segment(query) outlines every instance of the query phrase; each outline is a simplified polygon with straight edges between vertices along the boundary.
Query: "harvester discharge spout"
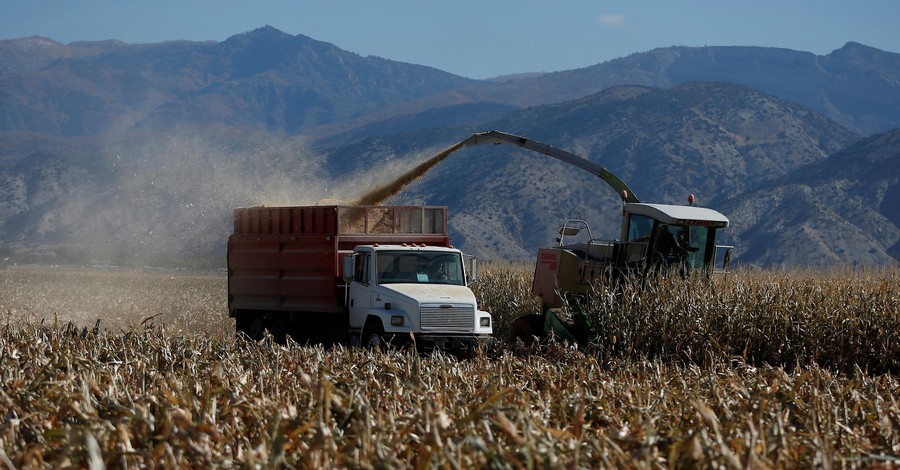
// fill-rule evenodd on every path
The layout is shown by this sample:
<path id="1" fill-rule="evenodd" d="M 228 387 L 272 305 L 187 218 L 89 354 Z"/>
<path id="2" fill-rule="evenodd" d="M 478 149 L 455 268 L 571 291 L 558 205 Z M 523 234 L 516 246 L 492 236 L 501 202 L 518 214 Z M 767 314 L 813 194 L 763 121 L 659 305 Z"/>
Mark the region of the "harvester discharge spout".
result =
<path id="1" fill-rule="evenodd" d="M 626 184 L 607 169 L 574 154 L 558 148 L 524 137 L 495 130 L 476 133 L 470 137 L 451 146 L 397 178 L 389 185 L 377 187 L 361 197 L 356 203 L 366 205 L 379 204 L 401 191 L 405 187 L 453 153 L 463 147 L 490 144 L 494 145 L 505 144 L 514 145 L 544 154 L 575 166 L 599 177 L 613 188 L 625 202 L 634 203 L 639 202 L 638 198 Z"/>
<path id="2" fill-rule="evenodd" d="M 514 145 L 546 155 L 582 169 L 600 178 L 612 187 L 622 198 L 624 202 L 635 203 L 640 202 L 632 189 L 625 183 L 607 169 L 570 152 L 525 137 L 494 130 L 475 134 L 460 143 L 464 146 L 469 146 L 489 144 L 497 145 L 502 144 Z"/>

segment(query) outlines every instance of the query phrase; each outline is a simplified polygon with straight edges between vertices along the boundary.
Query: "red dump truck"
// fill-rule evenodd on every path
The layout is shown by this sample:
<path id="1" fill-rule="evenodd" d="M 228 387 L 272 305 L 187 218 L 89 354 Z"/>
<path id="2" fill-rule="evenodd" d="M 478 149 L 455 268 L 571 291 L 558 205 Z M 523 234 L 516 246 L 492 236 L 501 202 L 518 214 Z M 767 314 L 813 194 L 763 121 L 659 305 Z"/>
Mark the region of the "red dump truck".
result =
<path id="1" fill-rule="evenodd" d="M 432 206 L 331 206 L 238 208 L 234 212 L 234 232 L 228 239 L 228 316 L 236 318 L 236 331 L 258 340 L 267 330 L 279 341 L 289 335 L 298 342 L 378 347 L 387 342 L 414 342 L 418 348 L 466 349 L 490 338 L 492 331 L 491 315 L 481 309 L 467 283 L 477 274 L 474 258 L 467 264 L 463 253 L 451 246 L 447 230 L 447 208 Z"/>

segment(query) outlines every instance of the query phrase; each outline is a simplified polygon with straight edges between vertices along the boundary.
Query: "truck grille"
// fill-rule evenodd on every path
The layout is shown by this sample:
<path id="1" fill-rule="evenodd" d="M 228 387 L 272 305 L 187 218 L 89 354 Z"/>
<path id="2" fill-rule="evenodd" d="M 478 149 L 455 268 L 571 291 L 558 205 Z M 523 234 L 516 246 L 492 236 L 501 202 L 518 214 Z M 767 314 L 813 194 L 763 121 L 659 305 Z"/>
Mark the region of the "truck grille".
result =
<path id="1" fill-rule="evenodd" d="M 423 330 L 436 330 L 452 332 L 469 332 L 474 331 L 475 315 L 474 307 L 472 305 L 458 304 L 453 305 L 422 305 L 420 312 L 420 325 Z"/>

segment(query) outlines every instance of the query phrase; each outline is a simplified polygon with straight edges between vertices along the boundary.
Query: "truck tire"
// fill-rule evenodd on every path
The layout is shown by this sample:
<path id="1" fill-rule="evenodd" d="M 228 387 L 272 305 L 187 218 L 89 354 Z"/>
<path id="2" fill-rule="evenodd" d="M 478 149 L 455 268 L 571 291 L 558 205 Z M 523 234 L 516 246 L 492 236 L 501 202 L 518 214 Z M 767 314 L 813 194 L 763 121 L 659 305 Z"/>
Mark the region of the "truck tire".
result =
<path id="1" fill-rule="evenodd" d="M 268 328 L 276 343 L 285 346 L 287 337 L 289 334 L 290 324 L 289 320 L 282 316 L 272 319 L 268 323 Z"/>
<path id="2" fill-rule="evenodd" d="M 237 337 L 241 337 L 243 335 L 247 335 L 249 330 L 252 319 L 245 312 L 238 310 L 235 314 L 235 332 Z"/>
<path id="3" fill-rule="evenodd" d="M 266 321 L 262 318 L 255 318 L 251 323 L 246 333 L 249 338 L 254 341 L 258 341 L 262 340 L 265 335 L 266 325 Z"/>
<path id="4" fill-rule="evenodd" d="M 235 327 L 237 336 L 251 339 L 257 341 L 262 338 L 263 328 L 266 327 L 264 323 L 260 324 L 261 320 L 255 311 L 250 311 L 240 310 L 236 312 L 236 322 Z"/>
<path id="5" fill-rule="evenodd" d="M 361 340 L 361 345 L 365 348 L 375 350 L 382 350 L 387 347 L 384 336 L 384 329 L 379 319 L 370 319 L 367 323 L 363 331 L 363 334 Z"/>

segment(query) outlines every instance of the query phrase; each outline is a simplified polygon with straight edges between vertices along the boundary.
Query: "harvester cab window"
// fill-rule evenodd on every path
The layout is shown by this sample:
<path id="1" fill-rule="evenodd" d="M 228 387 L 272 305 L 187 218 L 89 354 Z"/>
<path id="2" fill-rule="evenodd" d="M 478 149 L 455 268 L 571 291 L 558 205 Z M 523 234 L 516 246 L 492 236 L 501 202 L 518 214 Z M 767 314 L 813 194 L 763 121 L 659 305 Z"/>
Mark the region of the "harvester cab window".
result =
<path id="1" fill-rule="evenodd" d="M 683 268 L 694 269 L 702 268 L 706 257 L 706 251 L 708 228 L 701 226 L 694 226 L 659 224 L 657 230 L 653 250 L 656 262 L 667 265 L 678 264 Z"/>
<path id="2" fill-rule="evenodd" d="M 628 241 L 635 241 L 644 242 L 649 241 L 652 232 L 654 221 L 651 217 L 638 214 L 631 214 L 629 218 L 628 235 Z"/>
<path id="3" fill-rule="evenodd" d="M 678 240 L 688 246 L 690 251 L 687 258 L 688 265 L 693 268 L 702 268 L 704 264 L 706 257 L 707 240 L 709 232 L 708 227 L 697 226 L 683 227 Z"/>

